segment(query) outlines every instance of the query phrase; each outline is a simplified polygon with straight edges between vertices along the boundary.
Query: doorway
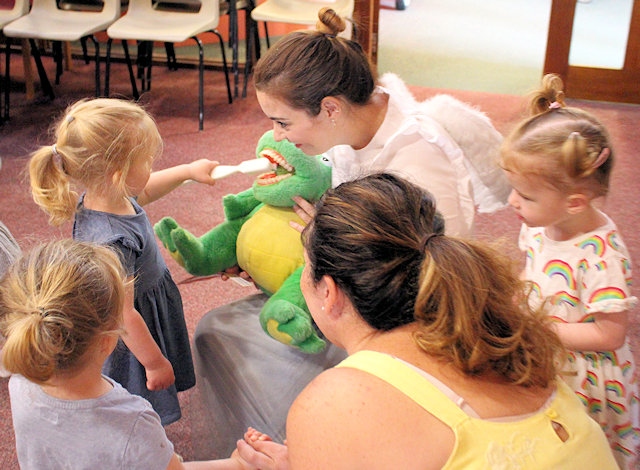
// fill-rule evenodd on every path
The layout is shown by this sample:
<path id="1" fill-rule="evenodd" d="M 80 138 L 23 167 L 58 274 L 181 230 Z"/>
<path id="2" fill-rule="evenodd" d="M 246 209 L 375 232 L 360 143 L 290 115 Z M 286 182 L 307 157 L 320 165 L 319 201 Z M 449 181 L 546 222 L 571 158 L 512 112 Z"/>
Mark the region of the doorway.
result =
<path id="1" fill-rule="evenodd" d="M 632 0 L 592 0 L 581 2 L 561 0 L 552 0 L 544 69 L 544 73 L 557 73 L 563 78 L 567 97 L 603 101 L 634 103 L 640 103 L 640 1 Z M 607 43 L 612 48 L 602 63 L 590 63 L 589 59 L 575 57 L 576 44 L 580 41 L 584 41 L 585 35 L 579 34 L 591 20 L 591 35 L 604 34 L 595 44 Z M 603 11 L 611 12 L 612 5 L 618 8 L 618 15 L 615 19 L 605 22 L 602 15 Z M 596 7 L 606 9 L 598 12 Z M 619 55 L 619 64 L 615 61 Z M 595 5 L 599 1 L 603 5 Z M 594 53 L 592 57 L 598 56 Z"/>

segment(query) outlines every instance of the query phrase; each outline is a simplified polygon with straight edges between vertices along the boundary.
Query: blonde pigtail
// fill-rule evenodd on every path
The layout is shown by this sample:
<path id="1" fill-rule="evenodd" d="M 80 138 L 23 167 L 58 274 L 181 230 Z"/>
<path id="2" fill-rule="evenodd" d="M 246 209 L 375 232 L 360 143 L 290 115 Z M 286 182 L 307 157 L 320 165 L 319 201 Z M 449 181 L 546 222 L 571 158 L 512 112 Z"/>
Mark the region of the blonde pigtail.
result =
<path id="1" fill-rule="evenodd" d="M 61 225 L 73 217 L 78 199 L 78 194 L 71 187 L 71 181 L 64 169 L 63 157 L 60 149 L 55 146 L 47 146 L 39 149 L 33 154 L 29 164 L 29 171 L 32 196 L 37 205 L 49 215 L 49 222 L 55 226 Z"/>

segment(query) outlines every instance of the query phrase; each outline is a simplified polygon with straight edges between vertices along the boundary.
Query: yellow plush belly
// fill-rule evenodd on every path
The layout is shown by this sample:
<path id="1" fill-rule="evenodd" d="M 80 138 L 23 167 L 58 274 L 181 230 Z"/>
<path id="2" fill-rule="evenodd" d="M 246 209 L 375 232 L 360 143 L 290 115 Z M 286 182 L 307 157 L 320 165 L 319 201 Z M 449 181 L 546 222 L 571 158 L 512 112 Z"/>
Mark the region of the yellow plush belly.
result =
<path id="1" fill-rule="evenodd" d="M 292 220 L 302 224 L 301 220 L 291 208 L 281 208 L 265 205 L 257 212 L 243 225 L 237 238 L 236 249 L 239 266 L 250 275 L 255 282 L 270 294 L 276 292 L 293 271 L 303 264 L 303 251 L 300 233 L 288 224 Z"/>

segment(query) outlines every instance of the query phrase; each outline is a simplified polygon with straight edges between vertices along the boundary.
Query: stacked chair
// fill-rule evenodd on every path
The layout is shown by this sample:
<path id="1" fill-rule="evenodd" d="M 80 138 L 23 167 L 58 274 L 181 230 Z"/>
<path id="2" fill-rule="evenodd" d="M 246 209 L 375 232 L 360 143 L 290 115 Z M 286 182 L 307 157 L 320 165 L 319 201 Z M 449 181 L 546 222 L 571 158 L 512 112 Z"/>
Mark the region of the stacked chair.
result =
<path id="1" fill-rule="evenodd" d="M 101 10 L 89 9 L 63 9 L 59 8 L 56 0 L 33 0 L 30 12 L 3 27 L 3 34 L 8 37 L 29 39 L 31 50 L 37 65 L 43 91 L 53 99 L 53 92 L 48 83 L 40 58 L 40 53 L 35 40 L 45 40 L 54 41 L 54 57 L 57 63 L 56 82 L 58 84 L 62 71 L 62 42 L 78 41 L 89 39 L 93 42 L 95 50 L 95 96 L 101 96 L 99 43 L 93 34 L 104 30 L 120 17 L 121 7 L 120 0 L 103 0 Z"/>
<path id="2" fill-rule="evenodd" d="M 318 20 L 318 10 L 324 7 L 329 7 L 336 11 L 340 17 L 351 18 L 353 14 L 355 4 L 355 0 L 267 0 L 253 8 L 251 14 L 252 20 L 265 22 L 265 30 L 267 38 L 267 46 L 270 47 L 267 26 L 267 22 L 273 22 L 295 24 L 307 26 L 312 26 L 316 24 Z M 349 27 L 343 34 L 347 37 L 351 37 L 352 31 Z"/>
<path id="3" fill-rule="evenodd" d="M 72 42 L 79 41 L 82 46 L 85 62 L 89 61 L 86 48 L 87 39 L 94 43 L 95 77 L 95 96 L 109 96 L 109 87 L 112 40 L 121 40 L 132 86 L 133 97 L 137 100 L 139 95 L 126 41 L 137 41 L 138 45 L 153 47 L 154 42 L 164 42 L 169 52 L 175 43 L 193 39 L 198 47 L 199 84 L 198 89 L 198 111 L 199 129 L 203 130 L 204 116 L 204 47 L 198 35 L 212 32 L 220 42 L 228 99 L 232 103 L 232 96 L 224 44 L 218 29 L 220 14 L 229 14 L 234 19 L 230 24 L 230 36 L 235 40 L 231 45 L 234 49 L 234 71 L 236 75 L 236 97 L 237 93 L 237 9 L 247 10 L 253 6 L 253 0 L 233 0 L 233 4 L 219 0 L 166 0 L 175 7 L 162 8 L 164 0 L 33 0 L 29 12 L 29 0 L 16 0 L 12 10 L 0 10 L 0 26 L 6 39 L 6 63 L 3 87 L 4 106 L 0 107 L 0 123 L 9 117 L 9 99 L 11 38 L 21 38 L 29 43 L 37 68 L 43 93 L 53 100 L 54 94 L 41 60 L 41 44 L 45 41 L 52 41 L 52 53 L 56 66 L 56 85 L 59 81 L 63 70 L 63 45 Z M 106 52 L 106 67 L 104 93 L 101 86 L 100 61 L 100 44 L 94 34 L 99 32 L 105 32 L 108 37 Z M 150 89 L 151 71 L 151 59 L 142 73 L 142 92 Z M 175 55 L 172 55 L 169 66 L 176 67 Z M 188 8 L 180 8 L 181 3 L 189 3 Z M 120 13 L 126 8 L 125 15 Z M 69 52 L 67 59 L 72 58 Z"/>
<path id="4" fill-rule="evenodd" d="M 199 130 L 203 130 L 204 116 L 204 50 L 202 42 L 197 35 L 208 32 L 216 35 L 220 43 L 229 104 L 233 102 L 223 39 L 217 29 L 219 22 L 219 0 L 202 0 L 199 10 L 169 11 L 155 8 L 151 0 L 130 0 L 128 9 L 125 15 L 108 27 L 107 33 L 109 37 L 107 49 L 106 88 L 104 93 L 108 95 L 108 83 L 110 68 L 110 53 L 112 40 L 120 40 L 126 49 L 127 40 L 175 43 L 192 39 L 197 43 L 199 56 L 198 60 L 199 78 L 198 94 L 199 112 Z M 150 65 L 145 72 L 147 87 L 150 86 Z M 130 75 L 132 77 L 132 64 L 125 49 Z M 135 96 L 135 81 L 132 81 Z"/>
<path id="5" fill-rule="evenodd" d="M 10 38 L 6 38 L 5 61 L 5 73 L 2 82 L 3 93 L 0 96 L 3 96 L 4 103 L 0 108 L 0 123 L 1 123 L 9 119 L 9 100 L 10 78 L 10 65 L 11 43 Z M 4 32 L 4 27 L 8 24 L 25 15 L 29 12 L 29 0 L 15 0 L 12 9 L 0 9 L 0 31 Z"/>

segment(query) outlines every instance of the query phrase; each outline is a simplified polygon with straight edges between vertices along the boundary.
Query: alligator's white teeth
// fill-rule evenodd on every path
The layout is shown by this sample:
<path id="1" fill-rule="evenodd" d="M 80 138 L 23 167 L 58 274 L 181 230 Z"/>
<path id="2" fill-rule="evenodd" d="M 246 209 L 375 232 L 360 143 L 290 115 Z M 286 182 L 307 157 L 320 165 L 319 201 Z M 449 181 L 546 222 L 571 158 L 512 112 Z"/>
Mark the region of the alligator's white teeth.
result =
<path id="1" fill-rule="evenodd" d="M 267 173 L 260 176 L 257 180 L 257 184 L 261 186 L 266 186 L 276 184 L 292 176 L 292 174 L 285 174 L 277 175 L 273 174 L 273 176 L 267 176 L 271 173 Z"/>
<path id="2" fill-rule="evenodd" d="M 295 168 L 287 162 L 285 158 L 279 153 L 273 149 L 265 148 L 260 153 L 261 157 L 267 158 L 271 161 L 284 169 L 289 172 L 294 172 Z"/>

